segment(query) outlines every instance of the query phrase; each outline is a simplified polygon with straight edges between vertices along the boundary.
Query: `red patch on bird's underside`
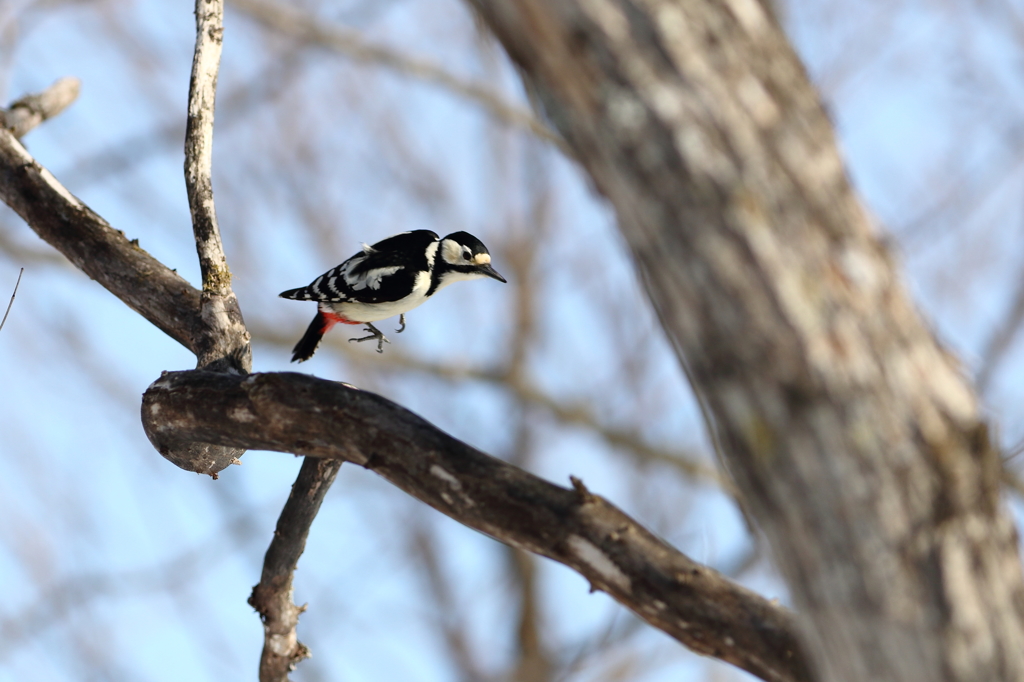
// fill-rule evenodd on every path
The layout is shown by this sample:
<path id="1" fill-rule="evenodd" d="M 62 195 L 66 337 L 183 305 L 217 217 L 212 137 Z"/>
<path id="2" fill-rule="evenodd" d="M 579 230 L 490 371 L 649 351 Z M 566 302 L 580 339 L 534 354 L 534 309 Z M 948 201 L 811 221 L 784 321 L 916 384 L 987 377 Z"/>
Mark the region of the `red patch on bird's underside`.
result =
<path id="1" fill-rule="evenodd" d="M 353 321 L 331 312 L 320 311 L 320 315 L 324 318 L 325 322 L 320 333 L 325 333 L 336 324 L 339 323 L 352 325 L 363 324 L 358 321 Z"/>

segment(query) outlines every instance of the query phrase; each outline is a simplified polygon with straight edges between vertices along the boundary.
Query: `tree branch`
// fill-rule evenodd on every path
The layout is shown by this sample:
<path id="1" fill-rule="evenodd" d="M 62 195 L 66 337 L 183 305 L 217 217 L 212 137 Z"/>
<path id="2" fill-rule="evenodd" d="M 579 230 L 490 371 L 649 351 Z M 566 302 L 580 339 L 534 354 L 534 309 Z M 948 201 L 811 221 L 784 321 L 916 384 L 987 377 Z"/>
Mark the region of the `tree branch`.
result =
<path id="1" fill-rule="evenodd" d="M 293 602 L 292 578 L 299 559 L 304 550 L 310 528 L 325 496 L 343 463 L 341 459 L 329 460 L 306 457 L 278 520 L 273 539 L 266 553 L 260 582 L 254 587 L 248 603 L 260 613 L 264 625 L 265 641 L 261 656 L 259 671 L 259 682 L 287 682 L 287 674 L 297 663 L 311 655 L 308 648 L 297 640 L 296 630 L 299 616 L 307 607 L 297 607 Z"/>
<path id="2" fill-rule="evenodd" d="M 252 370 L 250 339 L 237 299 L 231 287 L 231 278 L 217 222 L 212 185 L 213 126 L 217 80 L 223 40 L 223 0 L 195 0 L 196 40 L 191 75 L 186 126 L 184 173 L 202 279 L 200 314 L 208 323 L 212 333 L 203 337 L 196 350 L 198 368 L 244 374 Z M 245 450 L 219 447 L 206 443 L 187 443 L 178 448 L 161 451 L 163 455 L 178 466 L 195 467 L 216 477 L 216 473 L 241 457 Z"/>
<path id="3" fill-rule="evenodd" d="M 185 144 L 185 178 L 197 250 L 199 257 L 204 291 L 222 296 L 230 291 L 230 276 L 221 241 L 215 210 L 212 183 L 213 130 L 216 90 L 223 37 L 223 0 L 195 0 L 196 40 L 190 84 Z"/>
<path id="4" fill-rule="evenodd" d="M 114 229 L 62 186 L 49 171 L 36 162 L 10 132 L 0 129 L 0 197 L 44 240 L 61 252 L 75 266 L 102 285 L 130 307 L 199 357 L 226 346 L 224 333 L 226 313 L 212 303 L 203 309 L 203 295 L 175 272 L 158 261 L 120 231 Z M 200 444 L 193 444 L 178 459 L 170 449 L 164 453 L 177 465 L 190 470 L 213 475 L 226 467 L 242 453 L 238 450 L 210 449 Z M 251 363 L 246 333 L 246 345 L 227 357 L 245 367 L 242 361 Z"/>
<path id="5" fill-rule="evenodd" d="M 202 315 L 217 333 L 206 338 L 212 345 L 201 347 L 197 355 L 198 367 L 245 373 L 251 370 L 251 353 L 249 339 L 237 300 L 231 288 L 229 268 L 224 253 L 215 211 L 212 184 L 213 129 L 216 87 L 223 37 L 223 0 L 196 0 L 196 41 L 190 86 L 185 145 L 185 178 L 203 284 Z"/>
<path id="6" fill-rule="evenodd" d="M 796 640 L 793 617 L 786 610 L 733 583 L 668 546 L 609 503 L 575 482 L 576 490 L 563 489 L 487 455 L 443 433 L 419 417 L 381 397 L 349 386 L 296 373 L 238 375 L 192 371 L 167 373 L 147 389 L 143 399 L 143 424 L 152 443 L 160 451 L 196 441 L 241 448 L 272 450 L 348 461 L 376 472 L 401 489 L 465 525 L 504 542 L 566 564 L 648 622 L 699 653 L 714 656 L 770 681 L 810 681 L 807 664 Z"/>
<path id="7" fill-rule="evenodd" d="M 73 77 L 65 77 L 58 80 L 41 93 L 27 95 L 12 103 L 7 110 L 0 110 L 0 127 L 5 128 L 17 138 L 20 138 L 44 121 L 57 115 L 74 102 L 80 92 L 80 80 Z"/>
<path id="8" fill-rule="evenodd" d="M 10 132 L 0 129 L 0 198 L 17 213 L 41 238 L 59 251 L 76 267 L 103 286 L 130 307 L 192 352 L 196 352 L 204 337 L 214 332 L 200 314 L 200 293 L 174 271 L 163 265 L 140 247 L 137 240 L 129 240 L 124 233 L 113 228 L 61 185 L 50 172 L 36 162 Z"/>

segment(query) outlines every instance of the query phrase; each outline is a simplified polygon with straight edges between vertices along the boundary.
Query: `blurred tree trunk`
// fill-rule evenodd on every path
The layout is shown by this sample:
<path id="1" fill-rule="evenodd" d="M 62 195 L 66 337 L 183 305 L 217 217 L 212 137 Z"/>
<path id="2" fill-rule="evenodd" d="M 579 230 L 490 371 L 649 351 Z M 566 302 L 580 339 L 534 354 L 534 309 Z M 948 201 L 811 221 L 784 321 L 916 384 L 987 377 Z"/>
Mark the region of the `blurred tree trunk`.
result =
<path id="1" fill-rule="evenodd" d="M 595 183 L 616 208 L 620 226 L 669 337 L 711 414 L 727 465 L 770 542 L 802 618 L 803 632 L 822 680 L 1024 680 L 1024 595 L 1015 529 L 999 498 L 1000 459 L 968 383 L 917 313 L 845 174 L 827 117 L 796 56 L 773 19 L 756 0 L 471 0 L 521 69 L 528 89 Z"/>

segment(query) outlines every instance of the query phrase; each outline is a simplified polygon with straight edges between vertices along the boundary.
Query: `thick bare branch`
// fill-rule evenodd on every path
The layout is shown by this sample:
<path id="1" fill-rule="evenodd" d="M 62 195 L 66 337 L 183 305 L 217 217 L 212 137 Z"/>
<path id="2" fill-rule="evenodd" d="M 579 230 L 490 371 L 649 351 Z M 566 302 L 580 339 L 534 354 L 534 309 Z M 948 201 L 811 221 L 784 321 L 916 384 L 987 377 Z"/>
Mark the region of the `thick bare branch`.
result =
<path id="1" fill-rule="evenodd" d="M 230 4 L 271 29 L 291 36 L 299 40 L 329 48 L 361 62 L 382 66 L 424 81 L 441 86 L 457 95 L 476 102 L 498 121 L 527 130 L 539 138 L 552 143 L 566 151 L 563 140 L 529 111 L 511 104 L 491 88 L 461 79 L 441 67 L 424 60 L 411 57 L 391 48 L 368 41 L 358 32 L 339 25 L 331 25 L 296 8 L 280 3 L 261 0 L 229 0 Z"/>
<path id="2" fill-rule="evenodd" d="M 715 430 L 734 478 L 770 541 L 799 609 L 817 666 L 824 678 L 965 682 L 1024 679 L 1024 590 L 1015 528 L 999 497 L 1000 457 L 990 442 L 972 390 L 921 319 L 849 183 L 826 115 L 802 66 L 772 16 L 755 0 L 599 0 L 470 0 L 521 68 L 525 80 L 601 192 L 612 202 L 648 293 L 698 392 L 711 410 Z"/>
<path id="3" fill-rule="evenodd" d="M 306 457 L 277 523 L 273 539 L 266 553 L 260 582 L 253 589 L 248 602 L 259 612 L 264 625 L 265 639 L 259 670 L 259 682 L 287 682 L 287 674 L 301 660 L 310 656 L 309 649 L 298 640 L 296 631 L 299 615 L 306 609 L 293 604 L 292 577 L 304 549 L 310 528 L 325 496 L 343 463 L 341 459 L 331 460 Z"/>
<path id="4" fill-rule="evenodd" d="M 224 346 L 224 324 L 222 310 L 209 304 L 203 309 L 203 295 L 177 274 L 144 251 L 138 244 L 110 226 L 58 182 L 50 172 L 37 163 L 8 131 L 0 129 L 0 198 L 19 214 L 38 235 L 61 252 L 73 264 L 159 328 L 198 356 Z M 190 470 L 213 475 L 226 467 L 242 453 L 235 449 L 211 448 L 201 444 L 190 444 L 187 451 L 177 458 L 168 450 L 172 462 L 182 467 L 201 466 Z M 246 335 L 246 345 L 229 358 L 234 363 L 251 363 Z"/>
<path id="5" fill-rule="evenodd" d="M 80 90 L 80 80 L 73 77 L 64 77 L 55 82 L 43 92 L 25 96 L 11 104 L 7 110 L 0 110 L 0 127 L 5 128 L 18 139 L 46 120 L 60 113 L 76 100 Z"/>
<path id="6" fill-rule="evenodd" d="M 605 500 L 588 492 L 578 482 L 574 491 L 558 487 L 460 442 L 410 412 L 377 395 L 342 384 L 295 373 L 237 375 L 194 371 L 166 373 L 143 395 L 143 424 L 158 451 L 198 440 L 233 447 L 272 450 L 348 461 L 372 470 L 401 489 L 460 522 L 513 546 L 545 556 L 572 568 L 648 622 L 698 652 L 730 662 L 768 681 L 811 680 L 795 635 L 793 618 L 786 610 L 733 583 L 668 546 Z"/>
<path id="7" fill-rule="evenodd" d="M 174 271 L 163 265 L 140 247 L 137 240 L 129 240 L 123 232 L 114 229 L 62 186 L 49 171 L 38 164 L 8 131 L 0 129 L 0 198 L 26 221 L 41 238 L 62 253 L 69 261 L 171 337 L 193 352 L 200 346 L 199 340 L 213 332 L 200 314 L 200 293 Z"/>

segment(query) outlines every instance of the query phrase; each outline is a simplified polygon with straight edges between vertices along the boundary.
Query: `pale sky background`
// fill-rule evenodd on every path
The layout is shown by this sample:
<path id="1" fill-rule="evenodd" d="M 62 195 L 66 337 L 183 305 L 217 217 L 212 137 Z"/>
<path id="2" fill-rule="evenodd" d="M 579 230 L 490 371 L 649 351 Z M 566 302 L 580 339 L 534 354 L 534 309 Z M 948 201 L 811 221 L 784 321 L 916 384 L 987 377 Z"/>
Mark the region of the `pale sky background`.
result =
<path id="1" fill-rule="evenodd" d="M 526 410 L 496 383 L 389 369 L 391 356 L 464 369 L 496 367 L 509 355 L 521 277 L 508 264 L 529 243 L 539 248 L 535 267 L 524 274 L 535 303 L 538 330 L 523 363 L 532 384 L 566 405 L 588 404 L 608 427 L 640 433 L 645 443 L 711 460 L 690 391 L 635 280 L 610 213 L 575 165 L 548 144 L 492 121 L 479 105 L 442 88 L 314 46 L 301 47 L 229 4 L 218 103 L 214 172 L 218 214 L 243 313 L 255 334 L 254 371 L 303 371 L 377 390 L 482 450 L 506 458 L 525 451 L 524 467 L 565 486 L 573 474 L 695 558 L 728 573 L 744 562 L 753 544 L 729 496 L 664 464 L 643 465 L 589 427 L 570 424 L 535 406 Z M 7 209 L 0 209 L 0 298 L 4 306 L 21 266 L 26 272 L 0 342 L 0 680 L 255 680 L 263 630 L 246 601 L 300 460 L 282 453 L 251 452 L 216 481 L 178 470 L 152 450 L 139 423 L 139 396 L 161 371 L 194 368 L 194 357 L 60 259 Z M 830 109 L 854 183 L 904 264 L 906 280 L 939 334 L 975 373 L 984 360 L 986 344 L 1005 319 L 1024 273 L 1024 225 L 1021 214 L 1024 147 L 1024 7 L 1014 3 L 813 1 L 781 5 L 784 24 Z M 71 108 L 24 138 L 31 153 L 95 211 L 195 284 L 199 280 L 181 169 L 183 128 L 194 35 L 191 4 L 146 1 L 0 2 L 0 99 L 6 103 L 68 74 L 82 79 L 82 95 Z M 497 681 L 514 659 L 515 603 L 504 549 L 425 507 L 364 470 L 345 465 L 320 512 L 296 576 L 296 602 L 311 604 L 298 633 L 315 655 L 294 673 L 293 680 L 446 681 L 463 679 L 437 626 L 447 617 L 465 633 L 479 669 Z M 314 307 L 276 298 L 279 291 L 305 284 L 367 243 L 401 230 L 472 231 L 491 247 L 508 287 L 489 280 L 456 285 L 408 316 L 409 330 L 392 336 L 382 359 L 366 347 L 347 353 L 325 347 L 298 369 L 287 360 Z M 690 654 L 668 637 L 643 625 L 568 569 L 537 560 L 545 642 L 564 680 L 750 680 L 740 671 Z M 485 82 L 521 108 L 528 106 L 505 55 L 479 36 L 463 5 L 452 0 L 307 1 L 294 6 L 474 82 Z M 1016 343 L 998 365 L 985 399 L 1005 445 L 1024 437 L 1024 352 Z M 429 536 L 451 592 L 444 608 L 410 545 L 411 529 Z M 757 556 L 736 577 L 769 598 L 787 598 L 766 557 Z"/>

